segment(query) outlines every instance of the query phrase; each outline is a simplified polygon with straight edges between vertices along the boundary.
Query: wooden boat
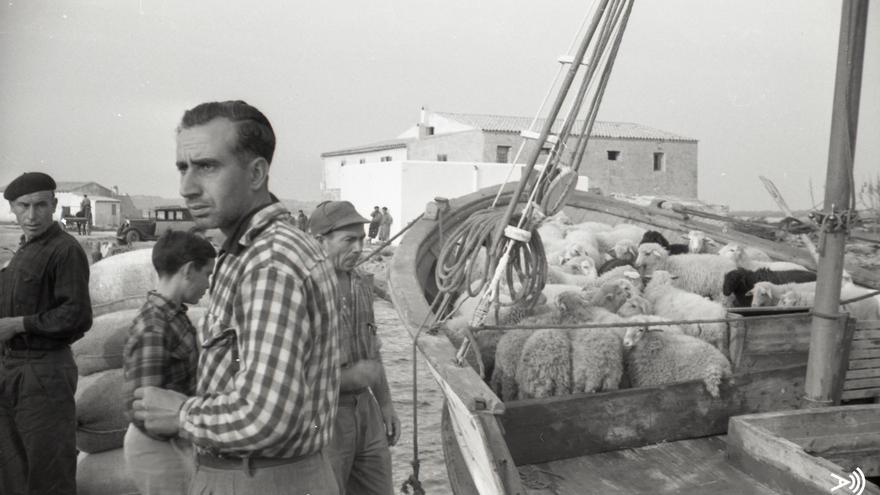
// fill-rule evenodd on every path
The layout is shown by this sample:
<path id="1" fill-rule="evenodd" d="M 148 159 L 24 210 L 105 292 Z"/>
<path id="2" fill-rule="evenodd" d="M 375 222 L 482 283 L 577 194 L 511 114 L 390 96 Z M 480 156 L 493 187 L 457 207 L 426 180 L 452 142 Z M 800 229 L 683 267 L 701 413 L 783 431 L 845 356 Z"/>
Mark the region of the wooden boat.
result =
<path id="1" fill-rule="evenodd" d="M 443 332 L 433 335 L 419 327 L 430 317 L 429 301 L 435 296 L 434 269 L 440 249 L 441 225 L 446 234 L 461 221 L 490 205 L 498 189 L 490 188 L 454 200 L 430 205 L 427 214 L 410 228 L 392 259 L 389 282 L 393 302 L 414 336 L 447 399 L 442 422 L 445 454 L 449 478 L 455 494 L 500 493 L 617 493 L 778 493 L 728 462 L 724 435 L 732 416 L 796 409 L 803 395 L 812 316 L 805 309 L 784 312 L 763 308 L 760 313 L 746 308 L 729 314 L 730 350 L 735 378 L 723 387 L 719 399 L 709 396 L 700 382 L 677 383 L 656 387 L 502 402 L 470 366 L 456 364 L 456 349 Z M 743 242 L 764 248 L 772 256 L 814 265 L 807 252 L 738 233 L 666 209 L 641 207 L 589 193 L 574 191 L 563 211 L 575 222 L 593 220 L 614 223 L 635 221 L 669 235 L 697 228 L 718 239 Z M 858 357 L 877 369 L 880 362 L 867 359 L 880 353 L 875 339 Z M 852 339 L 854 326 L 840 319 L 840 336 Z M 859 281 L 873 283 L 874 274 L 853 270 Z M 509 199 L 513 188 L 508 184 L 501 200 Z M 865 397 L 878 392 L 876 387 L 862 392 Z M 869 376 L 880 376 L 880 369 L 873 370 Z"/>

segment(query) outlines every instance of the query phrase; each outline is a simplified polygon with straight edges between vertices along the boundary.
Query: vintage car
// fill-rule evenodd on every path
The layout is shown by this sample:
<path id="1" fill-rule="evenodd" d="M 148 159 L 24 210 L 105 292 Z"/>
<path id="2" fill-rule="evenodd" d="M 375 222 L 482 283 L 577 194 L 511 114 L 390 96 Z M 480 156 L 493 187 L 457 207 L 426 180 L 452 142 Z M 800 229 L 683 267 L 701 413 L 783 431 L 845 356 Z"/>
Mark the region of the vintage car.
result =
<path id="1" fill-rule="evenodd" d="M 121 243 L 130 243 L 145 240 L 155 240 L 165 232 L 169 230 L 178 230 L 187 231 L 196 226 L 188 209 L 184 206 L 174 205 L 176 206 L 159 206 L 154 209 L 154 215 L 150 218 L 126 219 L 117 230 L 116 237 Z"/>

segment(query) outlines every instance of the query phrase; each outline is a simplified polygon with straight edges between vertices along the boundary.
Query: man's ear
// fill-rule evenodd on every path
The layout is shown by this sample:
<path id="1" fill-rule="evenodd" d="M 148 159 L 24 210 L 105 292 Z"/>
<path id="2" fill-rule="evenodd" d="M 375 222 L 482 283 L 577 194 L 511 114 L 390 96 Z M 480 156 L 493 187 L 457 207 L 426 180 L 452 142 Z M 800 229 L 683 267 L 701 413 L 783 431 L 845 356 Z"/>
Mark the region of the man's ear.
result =
<path id="1" fill-rule="evenodd" d="M 258 190 L 264 187 L 268 181 L 269 163 L 264 157 L 255 157 L 250 164 L 250 185 L 253 190 Z"/>
<path id="2" fill-rule="evenodd" d="M 185 279 L 189 280 L 194 276 L 197 271 L 193 260 L 185 262 L 180 268 L 178 272 L 183 275 Z"/>

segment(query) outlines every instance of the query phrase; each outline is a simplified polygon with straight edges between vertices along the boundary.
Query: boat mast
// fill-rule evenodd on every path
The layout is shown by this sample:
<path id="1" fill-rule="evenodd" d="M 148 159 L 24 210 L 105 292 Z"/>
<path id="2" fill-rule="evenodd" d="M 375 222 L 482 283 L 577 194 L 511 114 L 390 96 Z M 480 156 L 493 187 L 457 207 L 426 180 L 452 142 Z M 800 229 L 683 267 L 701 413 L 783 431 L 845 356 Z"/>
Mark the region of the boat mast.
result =
<path id="1" fill-rule="evenodd" d="M 831 405 L 835 402 L 835 388 L 845 370 L 841 363 L 843 340 L 843 332 L 838 318 L 845 246 L 848 223 L 854 213 L 852 199 L 854 185 L 852 172 L 856 141 L 868 5 L 869 0 L 843 0 L 841 24 L 833 104 L 829 154 L 825 186 L 824 212 L 826 220 L 821 227 L 820 234 L 816 293 L 805 384 L 804 407 L 819 407 Z"/>

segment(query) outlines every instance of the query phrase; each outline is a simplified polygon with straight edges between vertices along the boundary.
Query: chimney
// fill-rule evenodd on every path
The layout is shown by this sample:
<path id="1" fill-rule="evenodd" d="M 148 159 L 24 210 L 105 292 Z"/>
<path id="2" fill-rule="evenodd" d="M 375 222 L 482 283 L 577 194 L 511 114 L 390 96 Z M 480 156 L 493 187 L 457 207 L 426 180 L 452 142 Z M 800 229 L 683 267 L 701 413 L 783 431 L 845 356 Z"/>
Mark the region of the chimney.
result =
<path id="1" fill-rule="evenodd" d="M 114 185 L 113 187 L 112 185 L 114 192 L 114 196 L 119 196 L 119 191 L 118 186 Z"/>
<path id="2" fill-rule="evenodd" d="M 420 109 L 420 120 L 418 124 L 418 138 L 423 139 L 434 134 L 434 127 L 429 125 L 428 126 L 427 117 L 428 112 L 424 106 Z"/>

